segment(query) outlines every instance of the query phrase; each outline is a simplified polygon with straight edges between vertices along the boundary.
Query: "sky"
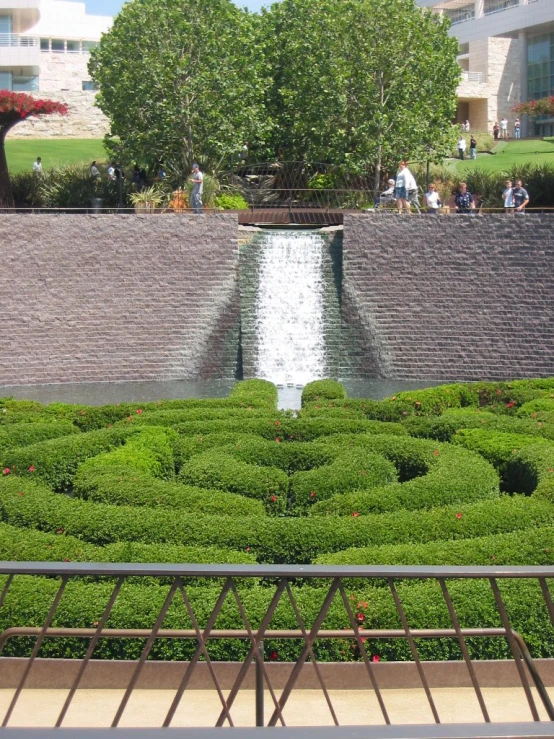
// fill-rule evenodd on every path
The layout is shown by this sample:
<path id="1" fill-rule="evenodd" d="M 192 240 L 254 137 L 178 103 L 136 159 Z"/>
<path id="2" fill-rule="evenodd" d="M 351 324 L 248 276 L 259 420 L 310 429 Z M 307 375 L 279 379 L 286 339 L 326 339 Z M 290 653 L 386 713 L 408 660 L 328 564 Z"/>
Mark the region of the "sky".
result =
<path id="1" fill-rule="evenodd" d="M 119 11 L 123 3 L 123 0 L 85 0 L 86 3 L 87 13 L 97 15 L 116 15 Z M 259 11 L 262 5 L 268 5 L 271 3 L 267 0 L 234 0 L 235 3 L 241 7 L 246 7 L 252 11 Z"/>

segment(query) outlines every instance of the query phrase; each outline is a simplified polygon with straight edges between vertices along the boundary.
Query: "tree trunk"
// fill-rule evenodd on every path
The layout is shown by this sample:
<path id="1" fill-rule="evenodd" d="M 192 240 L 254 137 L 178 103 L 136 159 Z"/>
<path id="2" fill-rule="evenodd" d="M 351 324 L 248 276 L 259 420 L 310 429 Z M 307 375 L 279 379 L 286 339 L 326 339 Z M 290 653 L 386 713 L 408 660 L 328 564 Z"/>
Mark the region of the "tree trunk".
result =
<path id="1" fill-rule="evenodd" d="M 14 203 L 5 149 L 5 139 L 7 131 L 0 131 L 0 208 L 14 208 Z"/>
<path id="2" fill-rule="evenodd" d="M 376 198 L 379 192 L 382 161 L 382 145 L 383 144 L 379 143 L 376 156 L 375 163 L 374 177 L 373 190 L 374 198 Z"/>

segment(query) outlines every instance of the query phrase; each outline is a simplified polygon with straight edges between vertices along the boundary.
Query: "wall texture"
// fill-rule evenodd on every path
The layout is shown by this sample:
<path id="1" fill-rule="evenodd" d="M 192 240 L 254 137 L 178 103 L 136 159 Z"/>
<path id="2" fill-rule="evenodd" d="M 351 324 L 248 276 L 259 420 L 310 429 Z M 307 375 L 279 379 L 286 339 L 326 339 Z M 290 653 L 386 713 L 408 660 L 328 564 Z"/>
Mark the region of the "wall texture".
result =
<path id="1" fill-rule="evenodd" d="M 2 265 L 0 272 L 0 385 L 83 381 L 233 377 L 236 371 L 240 316 L 237 278 L 238 260 L 236 216 L 223 214 L 200 217 L 173 215 L 160 216 L 33 216 L 1 215 Z"/>
<path id="2" fill-rule="evenodd" d="M 343 330 L 342 347 L 342 375 L 412 379 L 500 379 L 554 374 L 554 217 L 546 215 L 465 217 L 401 216 L 394 214 L 345 215 L 342 302 Z"/>

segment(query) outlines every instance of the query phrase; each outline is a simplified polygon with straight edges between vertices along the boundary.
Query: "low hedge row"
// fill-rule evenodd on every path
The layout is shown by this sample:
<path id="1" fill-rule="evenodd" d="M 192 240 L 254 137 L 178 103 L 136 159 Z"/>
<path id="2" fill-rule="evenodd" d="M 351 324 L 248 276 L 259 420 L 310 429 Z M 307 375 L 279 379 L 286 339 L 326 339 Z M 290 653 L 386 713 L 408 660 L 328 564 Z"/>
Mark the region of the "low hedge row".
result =
<path id="1" fill-rule="evenodd" d="M 342 384 L 332 379 L 326 379 L 309 382 L 303 389 L 301 400 L 302 407 L 311 402 L 316 402 L 322 399 L 342 399 L 346 398 L 346 392 Z"/>
<path id="2" fill-rule="evenodd" d="M 183 466 L 179 474 L 179 478 L 183 483 L 203 488 L 213 488 L 230 492 L 263 501 L 268 512 L 276 514 L 285 511 L 287 504 L 288 478 L 285 472 L 276 468 L 250 465 L 220 451 L 214 450 L 197 455 L 188 460 Z"/>
<path id="3" fill-rule="evenodd" d="M 121 427 L 65 436 L 36 443 L 23 447 L 5 450 L 0 455 L 0 468 L 10 471 L 4 475 L 15 473 L 20 476 L 31 476 L 40 478 L 54 490 L 66 491 L 71 489 L 73 477 L 79 465 L 87 459 L 112 449 L 120 445 L 137 432 L 134 428 Z"/>
<path id="4" fill-rule="evenodd" d="M 46 440 L 70 435 L 79 433 L 79 429 L 72 423 L 68 421 L 57 421 L 54 422 L 6 424 L 0 428 L 0 453 L 9 448 L 28 446 L 35 443 Z"/>
<path id="5" fill-rule="evenodd" d="M 174 509 L 116 506 L 81 500 L 54 493 L 38 482 L 5 475 L 0 481 L 0 519 L 11 525 L 70 535 L 100 545 L 122 541 L 134 541 L 213 546 L 225 549 L 250 550 L 261 563 L 309 563 L 317 556 L 351 547 L 409 542 L 423 543 L 439 539 L 466 539 L 489 534 L 519 531 L 554 524 L 554 506 L 547 500 L 517 496 L 415 512 L 402 510 L 391 513 L 333 518 L 312 516 L 308 518 L 236 517 L 185 513 Z"/>
<path id="6" fill-rule="evenodd" d="M 499 498 L 499 475 L 489 463 L 477 454 L 464 449 L 457 449 L 451 445 L 435 444 L 435 462 L 425 476 L 374 490 L 348 492 L 317 503 L 311 510 L 311 515 L 338 516 L 347 516 L 356 513 L 361 514 L 389 512 L 402 509 L 413 510 L 431 509 L 446 505 L 470 503 L 478 500 Z"/>
<path id="7" fill-rule="evenodd" d="M 512 627 L 522 634 L 534 658 L 549 657 L 554 649 L 554 634 L 538 583 L 516 580 L 500 583 L 502 595 Z M 59 585 L 55 579 L 16 577 L 9 590 L 0 615 L 0 630 L 17 623 L 33 627 L 43 624 Z M 113 582 L 93 583 L 69 582 L 51 625 L 93 628 L 102 615 L 113 588 Z M 154 625 L 169 588 L 126 583 L 120 592 L 106 626 L 113 628 L 149 628 Z M 398 583 L 397 590 L 410 628 L 451 628 L 451 622 L 443 596 L 435 581 L 410 584 Z M 481 581 L 449 581 L 448 588 L 462 628 L 501 627 L 489 582 Z M 359 625 L 368 629 L 402 628 L 393 599 L 387 588 L 367 586 L 350 594 L 350 608 Z M 261 622 L 274 593 L 274 588 L 252 586 L 238 591 L 250 625 L 255 629 Z M 351 661 L 361 659 L 354 640 L 317 640 L 313 644 L 315 657 L 320 661 Z M 462 659 L 457 639 L 417 640 L 418 655 L 424 660 L 445 660 Z M 206 624 L 222 587 L 189 586 L 187 594 L 198 623 Z M 325 591 L 319 588 L 293 587 L 292 592 L 307 628 L 315 621 L 323 603 Z M 382 661 L 413 659 L 405 639 L 367 639 L 365 645 L 370 657 L 377 654 Z M 99 641 L 94 657 L 110 659 L 138 659 L 144 640 L 104 640 Z M 189 660 L 197 646 L 195 640 L 158 639 L 154 642 L 151 659 Z M 465 640 L 472 659 L 493 659 L 511 656 L 506 639 L 492 638 L 473 638 Z M 45 640 L 39 657 L 82 657 L 87 647 L 85 640 L 73 639 Z M 212 640 L 209 644 L 209 653 L 213 660 L 235 660 L 244 658 L 250 646 L 249 641 Z M 282 641 L 266 639 L 263 644 L 267 658 L 285 661 L 296 659 L 302 647 L 302 641 Z M 321 628 L 338 629 L 352 626 L 341 595 L 336 594 Z M 280 629 L 299 629 L 292 606 L 285 592 L 276 609 L 269 627 Z M 191 628 L 191 622 L 181 597 L 177 593 L 164 620 L 164 628 L 176 629 Z M 217 628 L 237 628 L 243 623 L 233 594 L 228 594 L 216 623 Z M 28 656 L 33 649 L 35 639 L 10 639 L 4 650 L 5 656 Z"/>
<path id="8" fill-rule="evenodd" d="M 175 508 L 188 512 L 194 512 L 228 516 L 264 516 L 264 507 L 261 501 L 231 493 L 184 485 L 174 482 L 166 482 L 125 464 L 99 467 L 85 463 L 78 470 L 73 482 L 73 493 L 76 497 L 93 501 L 118 505 Z"/>
<path id="9" fill-rule="evenodd" d="M 399 544 L 386 546 L 353 548 L 316 558 L 314 564 L 357 565 L 382 564 L 391 565 L 481 566 L 490 565 L 495 567 L 504 565 L 521 566 L 531 566 L 554 565 L 554 526 L 527 530 L 524 535 L 518 532 L 479 537 L 467 540 L 429 542 L 424 544 Z"/>
<path id="10" fill-rule="evenodd" d="M 290 442 L 278 443 L 257 437 L 244 437 L 220 447 L 220 451 L 249 464 L 270 467 L 275 467 L 285 471 L 289 475 L 299 471 L 308 470 L 331 462 L 337 457 L 337 450 L 331 447 L 325 447 L 315 442 L 300 443 L 296 442 Z"/>

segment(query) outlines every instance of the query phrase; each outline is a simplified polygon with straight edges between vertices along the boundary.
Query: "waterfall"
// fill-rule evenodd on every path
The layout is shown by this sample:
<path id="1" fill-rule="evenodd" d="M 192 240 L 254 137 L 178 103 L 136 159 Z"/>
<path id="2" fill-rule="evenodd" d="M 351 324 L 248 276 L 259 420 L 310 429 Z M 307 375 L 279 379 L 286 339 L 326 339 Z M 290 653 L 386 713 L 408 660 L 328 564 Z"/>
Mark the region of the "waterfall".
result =
<path id="1" fill-rule="evenodd" d="M 258 288 L 255 305 L 255 319 L 257 339 L 256 366 L 256 376 L 283 385 L 294 383 L 303 385 L 310 381 L 326 376 L 328 363 L 326 354 L 324 316 L 325 283 L 323 266 L 325 242 L 320 234 L 311 232 L 289 231 L 274 231 L 265 233 L 260 252 Z"/>

